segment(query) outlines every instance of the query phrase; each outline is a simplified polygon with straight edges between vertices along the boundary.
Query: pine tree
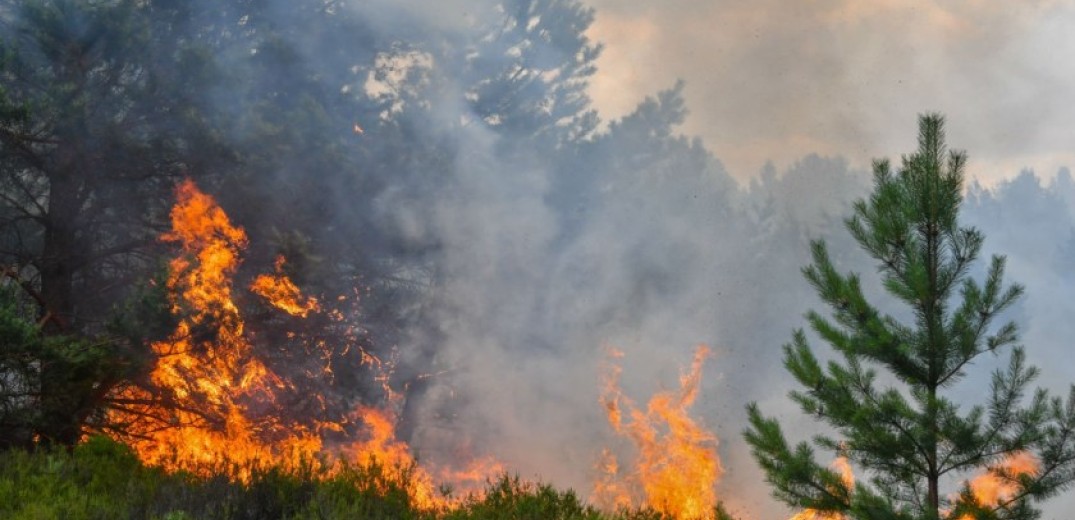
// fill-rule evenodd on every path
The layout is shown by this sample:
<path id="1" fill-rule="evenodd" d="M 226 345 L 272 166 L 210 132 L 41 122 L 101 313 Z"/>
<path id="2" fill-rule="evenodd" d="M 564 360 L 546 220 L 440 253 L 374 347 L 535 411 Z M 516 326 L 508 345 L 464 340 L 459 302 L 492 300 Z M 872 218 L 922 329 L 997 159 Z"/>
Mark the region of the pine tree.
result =
<path id="1" fill-rule="evenodd" d="M 177 177 L 201 173 L 224 153 L 211 128 L 213 114 L 189 95 L 213 69 L 200 43 L 177 43 L 174 14 L 161 2 L 130 0 L 85 3 L 75 0 L 11 0 L 0 6 L 0 280 L 2 288 L 14 287 L 24 302 L 35 307 L 33 341 L 0 341 L 0 444 L 26 444 L 27 434 L 43 443 L 72 445 L 80 441 L 86 425 L 99 419 L 109 390 L 128 377 L 143 355 L 143 344 L 121 336 L 112 323 L 122 317 L 120 307 L 156 269 L 157 235 Z M 5 303 L 0 300 L 0 320 L 5 319 Z"/>
<path id="2" fill-rule="evenodd" d="M 994 256 L 981 283 L 970 275 L 983 243 L 981 231 L 958 225 L 966 154 L 946 151 L 942 116 L 932 114 L 920 118 L 919 147 L 895 172 L 886 159 L 874 162 L 874 190 L 868 199 L 857 201 L 846 224 L 851 235 L 877 263 L 884 290 L 910 309 L 904 322 L 866 301 L 859 275 L 838 273 L 823 241 L 812 242 L 812 264 L 802 270 L 830 311 L 829 317 L 812 311 L 805 316 L 812 330 L 843 359 L 822 365 L 801 329 L 785 347 L 785 366 L 802 387 L 789 395 L 804 412 L 825 422 L 836 435 L 817 435 L 811 443 L 789 445 L 777 420 L 763 416 L 756 404 L 749 405 L 750 426 L 744 434 L 778 499 L 794 507 L 841 514 L 853 519 L 1037 519 L 1036 503 L 1060 492 L 1075 480 L 1075 385 L 1066 402 L 1039 389 L 1027 395 L 1039 370 L 1027 364 L 1014 322 L 997 323 L 999 316 L 1023 294 L 1023 287 L 1002 282 L 1006 259 Z M 1008 368 L 994 372 L 985 403 L 967 408 L 945 396 L 955 383 L 967 377 L 975 359 L 986 353 L 1009 356 Z M 853 487 L 815 458 L 814 447 L 829 450 L 850 460 L 859 474 Z M 966 479 L 986 472 L 1008 489 L 995 500 L 976 497 Z M 1036 471 L 1017 472 L 1003 462 L 1029 453 L 1037 463 Z"/>

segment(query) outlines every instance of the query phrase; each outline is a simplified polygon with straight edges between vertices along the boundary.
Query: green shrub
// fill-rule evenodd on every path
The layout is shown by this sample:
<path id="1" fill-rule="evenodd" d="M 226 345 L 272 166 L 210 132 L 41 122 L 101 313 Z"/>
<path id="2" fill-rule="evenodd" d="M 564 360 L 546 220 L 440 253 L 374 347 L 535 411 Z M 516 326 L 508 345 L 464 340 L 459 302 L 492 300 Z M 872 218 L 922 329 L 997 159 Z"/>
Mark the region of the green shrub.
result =
<path id="1" fill-rule="evenodd" d="M 484 496 L 463 498 L 459 507 L 449 511 L 422 511 L 413 504 L 405 485 L 414 468 L 385 468 L 376 464 L 362 466 L 343 463 L 330 473 L 320 464 L 305 465 L 293 471 L 276 468 L 250 470 L 250 478 L 244 483 L 233 478 L 236 468 L 221 467 L 206 478 L 183 472 L 171 473 L 142 465 L 128 446 L 97 436 L 69 451 L 57 449 L 29 452 L 18 450 L 0 452 L 0 518 L 18 520 L 329 520 L 342 519 L 445 520 L 662 520 L 661 514 L 645 509 L 607 514 L 585 503 L 572 491 L 559 491 L 549 485 L 533 483 L 506 476 L 489 483 Z"/>

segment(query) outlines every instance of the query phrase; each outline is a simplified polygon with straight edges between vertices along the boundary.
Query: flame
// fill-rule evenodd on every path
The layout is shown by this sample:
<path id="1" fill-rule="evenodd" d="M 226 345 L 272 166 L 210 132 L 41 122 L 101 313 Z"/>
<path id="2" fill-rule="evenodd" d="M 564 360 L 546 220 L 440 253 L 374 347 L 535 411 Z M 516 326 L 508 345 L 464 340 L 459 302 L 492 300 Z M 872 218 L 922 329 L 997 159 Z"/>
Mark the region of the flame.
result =
<path id="1" fill-rule="evenodd" d="M 835 512 L 824 512 L 809 508 L 791 517 L 789 520 L 845 520 L 846 516 L 841 513 Z M 853 489 L 854 485 L 854 477 L 852 469 L 849 462 L 846 457 L 840 456 L 832 462 L 832 468 L 840 473 L 841 479 L 844 485 L 849 489 Z"/>
<path id="2" fill-rule="evenodd" d="M 324 454 L 347 456 L 362 468 L 376 464 L 406 490 L 418 508 L 432 509 L 453 507 L 460 502 L 439 492 L 431 471 L 417 465 L 406 443 L 395 439 L 395 416 L 390 411 L 367 407 L 356 408 L 354 416 L 337 421 L 291 420 L 276 400 L 280 392 L 295 389 L 287 379 L 275 373 L 255 355 L 233 294 L 233 280 L 248 240 L 242 228 L 233 225 L 215 201 L 187 179 L 177 187 L 177 202 L 171 212 L 172 230 L 161 237 L 166 241 L 179 243 L 181 253 L 171 261 L 167 283 L 172 311 L 181 320 L 167 339 L 150 345 L 157 359 L 148 379 L 153 384 L 127 387 L 115 395 L 109 423 L 124 425 L 111 434 L 130 445 L 142 461 L 171 471 L 184 470 L 205 474 L 223 469 L 245 481 L 254 469 L 275 466 L 292 469 L 313 464 L 331 473 L 340 469 L 339 464 L 325 462 Z M 322 311 L 318 299 L 303 296 L 298 287 L 284 274 L 284 257 L 277 257 L 274 274 L 257 276 L 249 290 L 282 311 L 299 318 Z M 324 435 L 346 433 L 345 424 L 366 424 L 368 438 L 328 451 Z M 361 352 L 361 360 L 383 371 L 378 380 L 388 393 L 387 381 L 391 369 L 369 353 Z M 449 482 L 471 480 L 476 466 L 457 472 L 442 468 L 437 474 Z M 341 321 L 344 315 L 335 309 L 326 313 L 331 320 Z M 320 375 L 331 378 L 332 370 L 326 365 Z M 397 400 L 391 392 L 387 394 L 390 405 Z M 326 349 L 323 339 L 314 346 Z"/>
<path id="3" fill-rule="evenodd" d="M 1017 484 L 1001 476 L 995 471 L 986 471 L 969 482 L 971 491 L 980 504 L 989 507 L 994 507 L 1011 498 L 1018 490 Z M 1036 473 L 1039 469 L 1039 464 L 1032 454 L 1025 452 L 1019 452 L 1008 457 L 997 465 L 996 469 L 1010 476 L 1015 476 Z M 844 520 L 848 517 L 840 513 L 824 512 L 811 509 L 807 509 L 792 517 L 788 520 Z M 853 488 L 854 482 L 854 476 L 848 460 L 844 457 L 838 457 L 833 464 L 833 468 L 840 472 L 844 484 L 849 488 Z M 961 515 L 958 520 L 976 520 L 971 514 Z"/>
<path id="4" fill-rule="evenodd" d="M 178 244 L 181 253 L 169 263 L 168 284 L 171 310 L 180 322 L 166 340 L 149 345 L 156 357 L 147 385 L 125 387 L 114 396 L 108 423 L 123 426 L 110 434 L 130 445 L 143 462 L 170 470 L 186 470 L 201 474 L 230 468 L 235 477 L 246 480 L 256 468 L 325 464 L 323 454 L 342 455 L 362 467 L 379 466 L 396 483 L 402 485 L 417 507 L 432 510 L 459 506 L 461 495 L 449 496 L 441 492 L 437 482 L 449 482 L 474 495 L 491 476 L 504 473 L 503 465 L 491 458 L 476 459 L 463 470 L 419 466 L 407 444 L 395 437 L 396 416 L 390 410 L 362 406 L 341 421 L 288 420 L 276 401 L 279 394 L 294 387 L 256 356 L 235 298 L 233 281 L 249 239 L 243 229 L 233 224 L 215 201 L 188 180 L 177 186 L 177 201 L 170 214 L 173 227 L 161 239 Z M 649 506 L 668 517 L 680 519 L 708 517 L 716 505 L 715 483 L 723 471 L 716 453 L 717 437 L 688 416 L 701 382 L 701 369 L 710 349 L 698 346 L 689 371 L 681 374 L 679 390 L 656 393 L 643 411 L 617 386 L 622 369 L 612 362 L 608 365 L 602 402 L 614 432 L 630 440 L 638 454 L 632 465 L 624 467 L 611 450 L 605 450 L 598 465 L 592 500 L 609 509 Z M 273 275 L 258 275 L 248 289 L 276 308 L 300 319 L 322 311 L 335 321 L 345 319 L 338 309 L 324 311 L 316 298 L 306 296 L 284 273 L 285 257 L 276 258 Z M 1008 477 L 1038 472 L 1038 462 L 1028 453 L 1017 453 L 968 483 L 974 495 L 982 505 L 996 506 L 1011 498 L 1018 488 Z M 363 351 L 360 360 L 380 370 L 374 379 L 384 390 L 388 405 L 398 405 L 401 397 L 388 386 L 393 365 Z M 365 424 L 365 438 L 329 450 L 324 439 L 328 433 L 346 433 L 345 424 Z M 844 515 L 807 509 L 790 520 L 844 520 Z M 842 457 L 833 462 L 847 486 L 854 484 L 850 464 Z M 331 368 L 324 366 L 324 377 L 332 377 Z M 339 465 L 327 465 L 326 471 L 338 471 Z M 624 357 L 613 350 L 611 358 Z M 969 514 L 959 520 L 974 520 Z"/>
<path id="5" fill-rule="evenodd" d="M 310 312 L 321 310 L 317 299 L 311 297 L 303 298 L 301 291 L 284 273 L 285 258 L 281 255 L 275 259 L 275 275 L 260 275 L 255 279 L 250 288 L 252 292 L 262 297 L 272 305 L 279 309 L 284 311 L 291 315 L 306 318 Z"/>
<path id="6" fill-rule="evenodd" d="M 121 408 L 112 412 L 112 421 L 132 424 L 124 438 L 144 462 L 172 469 L 189 469 L 227 463 L 242 468 L 240 477 L 259 465 L 276 462 L 288 466 L 321 450 L 321 440 L 307 426 L 283 424 L 273 416 L 259 417 L 251 409 L 273 402 L 274 389 L 286 387 L 286 383 L 253 355 L 252 346 L 244 336 L 244 323 L 233 297 L 232 278 L 240 263 L 240 252 L 248 245 L 245 231 L 231 224 L 223 210 L 188 179 L 177 187 L 177 202 L 171 211 L 172 229 L 161 239 L 179 243 L 182 253 L 170 262 L 169 289 L 173 314 L 183 317 L 167 340 L 150 345 L 158 360 L 149 377 L 160 396 L 134 387 L 124 390 L 118 399 L 121 403 L 142 404 L 141 408 Z M 168 407 L 154 402 L 159 396 Z M 138 421 L 149 416 L 158 421 Z"/>
<path id="7" fill-rule="evenodd" d="M 1004 459 L 994 468 L 985 472 L 971 480 L 969 484 L 971 491 L 980 504 L 989 507 L 995 507 L 1008 500 L 1018 492 L 1017 484 L 1004 476 L 1016 477 L 1020 475 L 1028 475 L 1037 473 L 1040 468 L 1039 462 L 1033 455 L 1027 452 L 1017 452 Z M 968 514 L 961 516 L 959 520 L 974 520 L 973 516 Z M 1003 473 L 998 475 L 997 470 Z"/>
<path id="8" fill-rule="evenodd" d="M 710 351 L 706 346 L 700 346 L 696 349 L 690 370 L 680 376 L 680 389 L 676 392 L 660 392 L 651 398 L 645 410 L 639 408 L 623 394 L 618 384 L 621 367 L 610 364 L 606 374 L 604 395 L 601 400 L 606 409 L 608 419 L 616 433 L 629 438 L 637 449 L 637 457 L 632 467 L 625 471 L 611 451 L 606 450 L 598 467 L 600 477 L 594 486 L 593 501 L 606 508 L 649 506 L 667 516 L 678 519 L 701 518 L 711 515 L 717 503 L 714 486 L 723 471 L 716 451 L 717 437 L 692 419 L 687 412 L 696 398 L 701 378 L 701 368 Z M 612 351 L 612 358 L 622 357 L 622 353 Z"/>
<path id="9" fill-rule="evenodd" d="M 360 407 L 357 412 L 361 419 L 369 428 L 369 440 L 359 441 L 345 449 L 358 464 L 367 466 L 376 464 L 391 473 L 392 481 L 403 483 L 417 506 L 424 509 L 434 509 L 444 505 L 443 497 L 436 493 L 436 485 L 428 471 L 417 465 L 406 444 L 395 439 L 394 420 L 384 411 L 367 407 Z"/>
<path id="10" fill-rule="evenodd" d="M 622 510 L 631 508 L 634 503 L 631 488 L 620 473 L 620 466 L 616 456 L 607 448 L 602 451 L 601 459 L 596 466 L 600 475 L 599 481 L 595 482 L 593 495 L 594 501 L 607 510 Z"/>

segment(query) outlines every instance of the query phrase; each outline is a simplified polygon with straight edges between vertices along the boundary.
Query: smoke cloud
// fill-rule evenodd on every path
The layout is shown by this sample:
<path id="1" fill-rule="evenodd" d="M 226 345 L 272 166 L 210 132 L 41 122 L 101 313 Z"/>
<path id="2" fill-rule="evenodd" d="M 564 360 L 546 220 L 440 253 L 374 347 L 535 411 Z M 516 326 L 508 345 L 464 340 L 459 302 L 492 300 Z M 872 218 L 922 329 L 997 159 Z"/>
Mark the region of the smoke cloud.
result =
<path id="1" fill-rule="evenodd" d="M 361 320 L 380 349 L 399 352 L 398 384 L 408 388 L 403 431 L 424 460 L 492 454 L 516 472 L 588 494 L 601 448 L 616 444 L 600 403 L 602 366 L 609 346 L 624 351 L 622 387 L 638 403 L 659 389 L 673 388 L 698 343 L 712 346 L 694 411 L 719 437 L 725 472 L 717 493 L 743 518 L 779 518 L 788 511 L 773 500 L 741 437 L 748 401 L 807 434 L 817 427 L 790 404 L 780 348 L 820 303 L 800 274 L 811 239 L 825 238 L 839 267 L 872 276 L 876 270 L 841 228 L 851 202 L 870 190 L 869 157 L 897 157 L 915 148 L 915 115 L 928 109 L 947 112 L 950 144 L 970 152 L 970 174 L 982 183 L 968 187 L 966 220 L 985 231 L 987 251 L 1009 255 L 1009 278 L 1027 285 L 1027 295 L 1016 313 L 1031 360 L 1044 369 L 1041 383 L 1058 393 L 1068 389 L 1074 320 L 1075 182 L 1058 165 L 1074 163 L 1067 141 L 1075 73 L 1055 46 L 1075 46 L 1069 31 L 1075 8 L 1064 2 L 870 2 L 750 2 L 679 0 L 657 3 L 591 0 L 594 14 L 567 0 L 493 0 L 328 2 L 295 15 L 294 2 L 278 0 L 252 19 L 240 12 L 216 12 L 223 36 L 239 43 L 214 59 L 243 89 L 216 88 L 205 95 L 226 115 L 241 103 L 286 99 L 292 112 L 238 116 L 230 136 L 244 151 L 270 146 L 289 151 L 215 187 L 226 209 L 251 233 L 251 264 L 271 261 L 273 247 L 286 251 L 313 291 L 360 281 L 372 285 Z M 991 368 L 984 362 L 958 391 L 979 400 Z M 1049 504 L 1053 517 L 1075 506 L 1070 495 Z M 606 44 L 592 77 L 587 60 Z"/>
<path id="2" fill-rule="evenodd" d="M 772 500 L 739 434 L 744 424 L 743 404 L 753 400 L 805 433 L 817 427 L 794 410 L 784 397 L 791 386 L 780 363 L 780 347 L 817 301 L 799 274 L 811 238 L 828 238 L 844 267 L 869 275 L 875 271 L 841 229 L 850 202 L 868 191 L 869 175 L 845 160 L 810 154 L 841 155 L 860 165 L 871 156 L 896 156 L 914 148 L 913 116 L 923 109 L 941 108 L 950 114 L 950 143 L 971 150 L 971 174 L 992 184 L 1021 161 L 1037 159 L 1047 176 L 1059 157 L 1063 117 L 1038 103 L 1032 115 L 1016 109 L 1058 80 L 1059 68 L 1035 67 L 1031 78 L 1014 78 L 1002 71 L 1040 49 L 1041 40 L 1017 41 L 1058 7 L 1040 6 L 1020 13 L 995 12 L 960 18 L 957 7 L 913 9 L 895 2 L 879 12 L 856 10 L 850 3 L 808 13 L 744 4 L 712 6 L 700 10 L 681 2 L 655 8 L 599 4 L 593 36 L 614 33 L 590 89 L 596 106 L 620 115 L 573 166 L 592 189 L 583 197 L 558 190 L 560 164 L 538 158 L 507 157 L 496 152 L 502 136 L 473 129 L 457 135 L 465 152 L 454 165 L 455 188 L 430 200 L 431 233 L 443 244 L 444 285 L 429 315 L 438 325 L 437 362 L 453 375 L 435 383 L 422 402 L 425 418 L 451 408 L 451 428 L 431 419 L 415 432 L 415 444 L 433 453 L 462 436 L 488 448 L 523 474 L 587 491 L 593 476 L 593 455 L 613 441 L 598 402 L 600 368 L 606 345 L 625 350 L 623 386 L 640 400 L 672 384 L 695 344 L 710 343 L 718 352 L 708 365 L 697 412 L 719 434 L 726 471 L 719 494 L 747 518 L 775 518 L 787 512 Z M 1010 278 L 1028 285 L 1028 296 L 1018 316 L 1035 363 L 1056 367 L 1067 346 L 1059 325 L 1070 312 L 1058 249 L 1071 233 L 1070 195 L 1060 195 L 1063 178 L 1047 186 L 1027 174 L 993 188 L 973 187 L 967 207 L 968 222 L 984 228 L 990 251 L 1010 255 Z M 677 105 L 677 93 L 642 99 L 672 85 L 676 76 L 689 78 L 682 95 L 693 116 Z M 966 383 L 968 400 L 979 400 L 991 366 L 986 364 Z M 735 181 L 753 173 L 742 164 L 773 159 L 786 167 L 767 166 L 747 185 Z M 1053 370 L 1041 383 L 1063 393 L 1071 373 Z M 644 124 L 657 125 L 659 138 L 641 141 L 633 132 Z M 1007 205 L 1048 211 L 1048 215 L 1005 212 Z M 979 67 L 957 66 L 994 53 L 993 61 Z M 897 34 L 895 27 L 923 26 L 921 35 Z M 678 136 L 679 132 L 702 134 L 705 143 Z M 734 175 L 724 168 L 726 161 L 741 168 Z M 1011 136 L 1013 127 L 1038 129 Z M 1046 208 L 1027 197 L 1052 201 Z"/>
<path id="3" fill-rule="evenodd" d="M 683 130 L 701 136 L 738 179 L 749 179 L 767 159 L 786 166 L 807 153 L 839 154 L 864 167 L 873 156 L 897 156 L 905 151 L 903 134 L 917 112 L 938 111 L 952 115 L 949 127 L 971 153 L 975 175 L 992 184 L 1027 166 L 1052 174 L 1060 166 L 1072 163 L 1068 125 L 1074 114 L 1066 96 L 1075 84 L 1075 75 L 1065 63 L 1075 43 L 1068 28 L 1075 19 L 1075 6 L 1068 2 L 1041 1 L 1016 3 L 890 1 L 865 3 L 839 0 L 805 3 L 678 0 L 659 3 L 588 0 L 598 13 L 590 34 L 608 45 L 591 89 L 596 105 L 607 115 L 628 113 L 636 99 L 679 78 L 687 80 L 686 98 L 693 111 Z"/>
<path id="4" fill-rule="evenodd" d="M 948 111 L 951 144 L 971 151 L 971 174 L 992 184 L 1010 165 L 1032 159 L 1047 169 L 1059 158 L 1066 111 L 1049 92 L 1074 80 L 1060 67 L 1029 58 L 1050 40 L 1052 17 L 1072 15 L 1061 5 L 971 9 L 969 5 L 885 3 L 872 10 L 845 1 L 788 9 L 785 4 L 672 2 L 656 6 L 595 1 L 597 22 L 588 34 L 608 44 L 588 90 L 596 107 L 612 116 L 600 130 L 568 157 L 533 154 L 528 138 L 512 132 L 511 113 L 483 109 L 483 80 L 522 65 L 550 72 L 570 60 L 571 47 L 504 30 L 506 16 L 525 27 L 539 22 L 503 2 L 438 3 L 372 2 L 350 6 L 373 36 L 367 50 L 339 63 L 308 42 L 304 58 L 319 70 L 352 70 L 349 93 L 373 107 L 363 121 L 368 158 L 393 150 L 378 134 L 411 127 L 390 137 L 444 151 L 435 161 L 391 163 L 397 169 L 355 164 L 384 185 L 363 220 L 392 231 L 406 244 L 436 244 L 417 270 L 402 273 L 423 285 L 412 326 L 397 339 L 403 364 L 435 375 L 410 389 L 408 439 L 425 459 L 489 452 L 523 475 L 589 493 L 600 448 L 617 445 L 598 400 L 607 347 L 624 350 L 622 386 L 638 401 L 673 385 L 699 342 L 714 347 L 694 410 L 719 437 L 725 472 L 718 495 L 746 518 L 777 518 L 788 513 L 770 494 L 739 433 L 745 425 L 744 404 L 754 401 L 801 432 L 817 431 L 785 398 L 792 385 L 782 367 L 780 348 L 818 302 L 800 274 L 812 238 L 826 238 L 841 266 L 870 276 L 875 270 L 841 229 L 851 201 L 867 193 L 871 177 L 857 165 L 874 156 L 896 156 L 914 148 L 914 116 L 925 108 Z M 1028 173 L 992 188 L 973 186 L 967 205 L 968 221 L 984 228 L 989 250 L 1010 255 L 1010 277 L 1029 286 L 1019 316 L 1032 360 L 1044 367 L 1063 367 L 1072 286 L 1063 261 L 1072 239 L 1075 189 L 1067 175 L 1045 185 Z M 978 400 L 990 367 L 983 366 L 961 391 Z M 1063 392 L 1072 373 L 1053 368 L 1041 383 Z M 506 39 L 489 48 L 490 33 Z M 353 204 L 342 191 L 335 204 Z"/>

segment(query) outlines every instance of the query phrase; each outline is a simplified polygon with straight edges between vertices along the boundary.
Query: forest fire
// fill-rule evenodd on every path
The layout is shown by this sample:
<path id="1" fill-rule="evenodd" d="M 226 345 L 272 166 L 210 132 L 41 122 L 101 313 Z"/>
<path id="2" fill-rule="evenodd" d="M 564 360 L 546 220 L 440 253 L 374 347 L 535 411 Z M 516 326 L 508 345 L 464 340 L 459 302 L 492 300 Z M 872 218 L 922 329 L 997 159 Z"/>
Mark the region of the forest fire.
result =
<path id="1" fill-rule="evenodd" d="M 998 471 L 989 471 L 977 476 L 968 483 L 970 490 L 980 505 L 988 507 L 995 507 L 1012 499 L 1019 489 L 1015 479 L 1022 475 L 1031 475 L 1038 472 L 1040 465 L 1034 456 L 1026 452 L 1018 452 L 1004 459 L 994 468 Z M 970 514 L 961 516 L 959 520 L 976 520 Z"/>
<path id="2" fill-rule="evenodd" d="M 777 520 L 1068 518 L 1075 505 L 1075 380 L 1069 345 L 1074 333 L 1075 178 L 1062 97 L 1075 82 L 1056 47 L 1075 42 L 1075 2 L 900 2 L 784 2 L 675 5 L 612 0 L 407 2 L 298 0 L 286 2 L 11 0 L 0 4 L 0 511 L 0 518 L 428 519 L 587 518 L 594 520 Z M 752 85 L 708 97 L 698 82 L 668 81 L 670 66 L 716 86 Z M 610 358 L 602 347 L 618 342 L 628 354 Z M 818 45 L 817 34 L 835 34 L 841 45 Z"/>
<path id="3" fill-rule="evenodd" d="M 215 201 L 187 180 L 178 187 L 171 228 L 161 239 L 179 244 L 180 254 L 170 262 L 167 283 L 172 313 L 180 320 L 166 340 L 151 344 L 156 360 L 149 377 L 151 385 L 126 387 L 116 398 L 110 420 L 127 428 L 114 436 L 128 443 L 145 463 L 202 473 L 225 469 L 241 481 L 258 469 L 270 467 L 296 468 L 313 463 L 330 474 L 349 464 L 365 467 L 376 464 L 391 482 L 401 485 L 416 506 L 431 510 L 458 506 L 460 496 L 447 496 L 438 489 L 443 482 L 467 493 L 477 493 L 490 477 L 503 473 L 504 467 L 492 459 L 479 460 L 460 471 L 419 466 L 408 443 L 396 438 L 393 405 L 398 397 L 386 384 L 390 365 L 366 353 L 360 358 L 382 372 L 373 379 L 385 389 L 386 408 L 359 406 L 340 420 L 295 419 L 279 403 L 279 395 L 294 389 L 289 379 L 273 371 L 255 352 L 237 298 L 235 278 L 248 238 L 243 229 L 232 224 Z M 719 439 L 687 414 L 697 396 L 708 347 L 698 346 L 689 369 L 681 374 L 678 390 L 657 392 L 642 409 L 619 388 L 620 366 L 608 362 L 602 401 L 613 432 L 628 440 L 634 457 L 626 464 L 606 448 L 600 462 L 591 500 L 607 510 L 649 507 L 673 519 L 709 518 L 718 503 L 714 487 L 723 471 L 715 449 Z M 247 289 L 267 305 L 297 320 L 327 312 L 317 298 L 306 296 L 285 273 L 286 259 L 276 258 L 273 274 L 258 275 Z M 993 507 L 1010 498 L 1016 487 L 1010 477 L 1037 471 L 1033 457 L 1021 453 L 998 465 L 1000 472 L 986 473 L 968 483 L 980 504 Z M 805 509 L 790 520 L 842 520 L 844 515 Z M 850 464 L 842 457 L 833 464 L 847 486 L 854 485 Z M 612 350 L 611 358 L 623 358 L 623 354 Z"/>
<path id="4" fill-rule="evenodd" d="M 987 507 L 995 507 L 1012 498 L 1018 490 L 1015 480 L 1021 475 L 1033 474 L 1039 470 L 1039 463 L 1030 453 L 1020 452 L 1003 459 L 996 467 L 999 472 L 987 471 L 977 476 L 968 482 L 969 490 L 980 505 Z M 847 517 L 843 514 L 806 509 L 788 520 L 843 520 Z M 852 490 L 854 485 L 854 475 L 848 460 L 844 457 L 838 457 L 833 463 L 833 469 L 838 471 L 845 486 Z M 977 520 L 972 514 L 961 515 L 958 520 Z"/>
<path id="5" fill-rule="evenodd" d="M 716 452 L 717 437 L 691 418 L 687 412 L 697 396 L 703 362 L 710 352 L 706 346 L 700 346 L 696 349 L 690 370 L 680 375 L 680 387 L 677 392 L 667 391 L 652 396 L 645 411 L 624 395 L 618 384 L 621 368 L 610 364 L 606 378 L 606 386 L 602 401 L 606 409 L 609 422 L 617 433 L 630 439 L 637 451 L 634 464 L 625 469 L 611 452 L 606 450 L 598 468 L 601 475 L 594 489 L 595 502 L 607 508 L 648 506 L 675 519 L 708 518 L 718 503 L 714 487 L 723 470 Z M 622 357 L 622 353 L 612 351 L 612 357 Z"/>
<path id="6" fill-rule="evenodd" d="M 229 468 L 240 479 L 248 478 L 252 470 L 271 466 L 294 468 L 301 464 L 328 464 L 321 469 L 332 472 L 336 466 L 319 455 L 343 456 L 357 465 L 376 464 L 402 484 L 418 507 L 429 509 L 451 506 L 452 500 L 439 493 L 430 471 L 417 465 L 407 445 L 395 438 L 393 414 L 389 411 L 360 406 L 350 417 L 337 422 L 287 419 L 287 413 L 276 405 L 277 394 L 291 385 L 257 358 L 245 331 L 242 315 L 233 297 L 233 279 L 248 238 L 242 229 L 233 225 L 213 199 L 187 180 L 177 188 L 177 202 L 171 212 L 172 230 L 161 238 L 181 245 L 181 254 L 171 262 L 167 286 L 170 292 L 172 313 L 181 319 L 168 339 L 151 345 L 158 359 L 149 377 L 159 396 L 141 388 L 129 387 L 115 400 L 125 406 L 113 410 L 111 420 L 129 425 L 125 433 L 115 435 L 132 446 L 142 461 L 171 470 L 183 469 L 197 473 Z M 283 272 L 285 258 L 277 257 L 274 274 L 257 276 L 249 291 L 290 315 L 303 318 L 322 309 L 317 299 L 305 296 Z M 325 435 L 343 433 L 347 424 L 366 424 L 368 439 L 336 443 L 330 450 Z M 456 473 L 442 469 L 437 475 L 451 480 Z M 460 473 L 464 481 L 471 479 L 472 468 Z"/>
<path id="7" fill-rule="evenodd" d="M 337 467 L 322 455 L 332 455 L 359 465 L 376 464 L 396 482 L 402 484 L 416 505 L 429 510 L 450 507 L 459 501 L 437 491 L 440 483 L 448 483 L 460 492 L 477 493 L 488 479 L 504 472 L 503 465 L 492 459 L 478 459 L 462 470 L 418 466 L 408 445 L 395 437 L 395 419 L 392 410 L 361 406 L 340 421 L 295 420 L 277 406 L 277 396 L 292 385 L 256 356 L 236 300 L 234 279 L 248 240 L 244 230 L 232 224 L 215 201 L 187 180 L 177 188 L 177 202 L 171 213 L 172 229 L 161 239 L 179 244 L 181 253 L 170 262 L 167 284 L 172 312 L 180 320 L 168 339 L 151 345 L 158 359 L 149 377 L 156 392 L 131 386 L 115 399 L 125 405 L 114 410 L 110 419 L 129 426 L 124 434 L 114 435 L 132 446 L 142 461 L 168 469 L 204 472 L 227 467 L 240 479 L 248 478 L 252 470 L 273 466 L 295 468 L 302 464 L 322 464 L 329 473 Z M 717 438 L 686 415 L 697 394 L 703 361 L 710 350 L 698 347 L 690 371 L 682 375 L 678 392 L 662 392 L 652 398 L 644 412 L 617 389 L 618 368 L 611 369 L 603 402 L 616 432 L 633 440 L 639 457 L 628 473 L 622 475 L 615 457 L 606 450 L 602 477 L 594 492 L 595 501 L 610 508 L 650 506 L 674 518 L 700 518 L 709 514 L 717 502 L 713 486 L 722 471 L 715 450 Z M 285 273 L 286 258 L 276 258 L 273 274 L 258 275 L 248 289 L 267 304 L 297 319 L 324 312 L 318 299 L 304 295 Z M 384 389 L 390 406 L 398 396 L 387 387 L 384 362 L 365 354 L 362 359 L 376 365 L 383 374 L 374 378 Z M 344 430 L 354 424 L 365 425 L 364 439 L 355 440 Z M 327 436 L 351 440 L 326 442 Z"/>
<path id="8" fill-rule="evenodd" d="M 177 203 L 172 210 L 172 230 L 161 239 L 179 243 L 183 252 L 169 263 L 168 286 L 173 314 L 182 318 L 168 339 L 151 345 L 158 359 L 150 375 L 153 387 L 160 390 L 160 403 L 147 390 L 130 387 L 119 399 L 141 408 L 113 411 L 113 420 L 131 423 L 125 439 L 145 462 L 173 469 L 228 463 L 249 471 L 250 466 L 275 462 L 287 465 L 318 452 L 322 445 L 316 431 L 297 425 L 284 425 L 273 417 L 257 418 L 249 411 L 254 405 L 273 401 L 275 389 L 287 384 L 254 356 L 244 333 L 244 323 L 232 295 L 232 279 L 248 240 L 243 229 L 232 226 L 227 217 L 214 201 L 188 181 L 178 186 Z M 165 417 L 168 424 L 143 419 Z"/>

